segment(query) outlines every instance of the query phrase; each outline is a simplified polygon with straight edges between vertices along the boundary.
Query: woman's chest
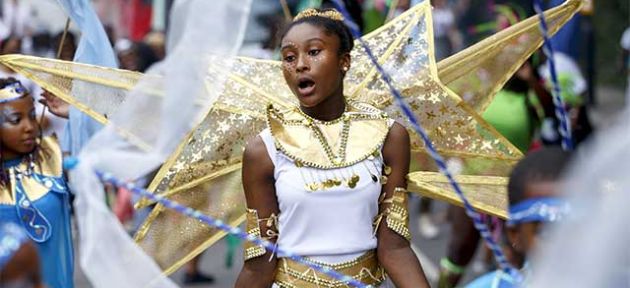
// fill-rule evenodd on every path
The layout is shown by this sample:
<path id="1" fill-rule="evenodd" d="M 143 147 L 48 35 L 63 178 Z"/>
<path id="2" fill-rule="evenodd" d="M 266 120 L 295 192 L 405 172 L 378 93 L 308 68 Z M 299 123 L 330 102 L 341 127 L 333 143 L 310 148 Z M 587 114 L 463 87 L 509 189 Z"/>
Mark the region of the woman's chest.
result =
<path id="1" fill-rule="evenodd" d="M 319 169 L 308 167 L 299 167 L 288 159 L 283 159 L 275 172 L 275 181 L 276 195 L 281 209 L 291 207 L 323 207 L 333 205 L 346 205 L 373 206 L 377 205 L 382 188 L 381 178 L 382 162 L 377 159 L 367 159 L 351 166 L 334 169 Z"/>

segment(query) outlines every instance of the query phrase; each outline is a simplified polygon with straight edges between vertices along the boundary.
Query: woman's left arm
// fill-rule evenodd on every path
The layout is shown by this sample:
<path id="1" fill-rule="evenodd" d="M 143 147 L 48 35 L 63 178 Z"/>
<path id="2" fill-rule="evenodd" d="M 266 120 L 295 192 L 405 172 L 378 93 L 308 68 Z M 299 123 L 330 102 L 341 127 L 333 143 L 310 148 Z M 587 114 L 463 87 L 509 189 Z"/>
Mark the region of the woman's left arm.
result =
<path id="1" fill-rule="evenodd" d="M 385 141 L 383 149 L 383 156 L 386 167 L 384 171 L 388 181 L 383 186 L 380 208 L 380 216 L 377 233 L 378 240 L 377 253 L 379 261 L 389 276 L 397 287 L 429 287 L 420 263 L 410 246 L 409 238 L 407 205 L 406 182 L 406 177 L 409 171 L 410 157 L 410 141 L 408 132 L 401 124 L 394 123 Z"/>

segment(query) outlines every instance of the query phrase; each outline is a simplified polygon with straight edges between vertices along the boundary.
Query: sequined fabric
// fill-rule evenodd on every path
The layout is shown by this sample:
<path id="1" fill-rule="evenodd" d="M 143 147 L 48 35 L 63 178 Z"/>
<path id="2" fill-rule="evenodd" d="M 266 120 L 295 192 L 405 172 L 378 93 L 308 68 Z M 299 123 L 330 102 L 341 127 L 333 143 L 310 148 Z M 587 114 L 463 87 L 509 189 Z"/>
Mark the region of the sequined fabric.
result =
<path id="1" fill-rule="evenodd" d="M 475 103 L 490 102 L 494 91 L 498 91 L 519 65 L 539 43 L 533 26 L 515 26 L 513 34 L 524 33 L 531 36 L 531 41 L 515 41 L 511 35 L 499 33 L 483 45 L 474 46 L 438 65 L 434 62 L 430 5 L 425 1 L 364 38 L 379 60 L 392 76 L 395 86 L 400 89 L 429 134 L 436 148 L 449 160 L 461 163 L 463 176 L 504 177 L 521 156 L 520 152 L 483 121 L 477 114 L 484 107 Z M 225 88 L 212 108 L 163 166 L 149 188 L 154 191 L 236 226 L 245 219 L 245 203 L 240 180 L 241 157 L 245 144 L 265 127 L 265 107 L 270 103 L 279 108 L 289 108 L 297 103 L 283 79 L 280 62 L 239 58 L 228 72 L 219 62 L 206 72 L 206 81 L 212 81 L 219 75 L 230 75 Z M 132 72 L 40 58 L 16 55 L 0 56 L 0 62 L 8 66 L 102 122 L 128 100 L 124 97 L 142 75 Z M 138 242 L 169 274 L 221 238 L 223 234 L 202 224 L 157 205 L 136 236 Z M 352 65 L 345 79 L 345 92 L 349 100 L 369 103 L 388 113 L 391 118 L 405 122 L 382 80 L 361 47 L 357 46 L 352 53 Z M 413 171 L 438 172 L 417 136 L 412 134 Z M 570 0 L 567 4 L 547 12 L 553 31 L 576 11 L 578 0 Z M 491 191 L 497 198 L 482 198 L 478 204 L 500 207 L 505 199 L 504 188 L 482 182 L 469 184 L 476 189 Z M 414 182 L 427 184 L 412 192 L 431 192 L 433 196 L 451 192 L 432 179 L 424 182 L 422 174 L 413 174 L 409 177 Z M 441 77 L 458 93 L 478 95 L 465 101 L 440 82 Z M 164 93 L 158 85 L 147 89 L 148 94 L 158 97 Z M 135 142 L 134 131 L 120 130 L 121 135 Z M 151 149 L 151 142 L 135 141 L 141 149 Z M 481 82 L 485 85 L 462 86 L 456 83 Z M 151 204 L 144 201 L 141 206 Z"/>

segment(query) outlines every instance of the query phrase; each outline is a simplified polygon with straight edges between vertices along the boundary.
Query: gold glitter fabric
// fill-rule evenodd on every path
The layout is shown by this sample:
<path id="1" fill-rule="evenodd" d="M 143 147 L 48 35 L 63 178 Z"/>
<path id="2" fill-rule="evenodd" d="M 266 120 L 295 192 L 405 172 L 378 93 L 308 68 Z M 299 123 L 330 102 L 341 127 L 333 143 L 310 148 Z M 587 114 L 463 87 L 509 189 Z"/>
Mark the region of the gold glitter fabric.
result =
<path id="1" fill-rule="evenodd" d="M 439 77 L 443 83 L 460 96 L 480 114 L 483 113 L 492 100 L 494 96 L 528 58 L 535 51 L 542 45 L 543 41 L 539 26 L 538 15 L 533 16 L 497 33 L 466 49 L 438 63 Z M 579 9 L 581 0 L 569 0 L 563 4 L 545 12 L 550 35 L 555 34 Z"/>
<path id="2" fill-rule="evenodd" d="M 507 210 L 508 205 L 507 198 L 507 189 L 508 177 L 463 175 L 459 175 L 454 177 L 462 189 L 465 195 L 474 207 L 480 212 L 500 217 L 506 220 L 508 215 Z M 460 199 L 452 188 L 446 177 L 439 173 L 418 171 L 408 174 L 408 189 L 411 191 L 417 191 L 423 195 L 432 198 L 448 202 L 457 205 L 462 205 Z"/>
<path id="3" fill-rule="evenodd" d="M 267 121 L 277 149 L 301 166 L 307 166 L 319 169 L 332 169 L 351 166 L 364 160 L 380 150 L 389 131 L 388 116 L 382 112 L 365 104 L 348 102 L 347 108 L 342 117 L 332 121 L 321 121 L 312 118 L 301 112 L 297 106 L 285 111 L 279 111 L 270 105 L 268 109 Z"/>
<path id="4" fill-rule="evenodd" d="M 522 155 L 517 149 L 480 118 L 476 111 L 440 81 L 440 77 L 448 78 L 450 87 L 461 87 L 453 83 L 477 82 L 486 81 L 484 86 L 475 85 L 465 91 L 479 94 L 479 102 L 490 101 L 492 95 L 486 91 L 497 91 L 514 71 L 488 68 L 499 63 L 516 63 L 530 56 L 525 52 L 518 58 L 492 62 L 493 55 L 511 55 L 503 49 L 535 49 L 539 42 L 514 42 L 506 33 L 494 35 L 492 42 L 512 44 L 493 46 L 474 46 L 462 56 L 453 56 L 448 65 L 439 65 L 445 72 L 439 72 L 434 60 L 431 9 L 426 0 L 363 38 L 385 69 L 390 72 L 394 85 L 399 89 L 416 114 L 438 150 L 449 162 L 460 164 L 462 179 L 474 179 L 463 187 L 469 193 L 480 191 L 497 197 L 480 197 L 475 207 L 504 207 L 505 189 L 498 184 Z M 232 66 L 212 65 L 203 77 L 209 82 L 223 74 L 230 78 L 212 108 L 164 164 L 148 189 L 233 225 L 238 225 L 244 221 L 246 208 L 241 183 L 241 156 L 246 143 L 266 126 L 265 115 L 268 103 L 279 109 L 288 109 L 298 104 L 283 79 L 281 62 L 239 58 Z M 125 96 L 142 75 L 137 73 L 75 63 L 17 55 L 0 56 L 0 62 L 37 83 L 103 123 L 126 101 Z M 171 273 L 221 238 L 224 234 L 201 223 L 156 205 L 136 236 L 138 243 L 167 273 Z M 384 83 L 359 44 L 352 53 L 352 65 L 345 78 L 345 93 L 349 101 L 364 102 L 384 111 L 392 118 L 407 124 Z M 412 132 L 413 171 L 420 171 L 428 174 L 410 174 L 411 191 L 443 199 L 452 194 L 445 184 L 434 177 L 423 178 L 428 175 L 437 176 L 439 171 L 425 152 L 419 137 Z M 565 7 L 575 7 L 578 0 L 570 0 L 568 4 L 546 13 L 548 18 L 553 11 L 560 11 L 556 18 L 569 17 L 574 11 Z M 163 95 L 162 87 L 158 85 L 145 92 L 156 97 Z M 137 138 L 134 132 L 120 130 L 121 135 L 132 141 Z M 488 183 L 482 176 L 494 177 L 498 182 Z M 501 210 L 484 210 L 500 216 L 505 208 Z M 143 148 L 151 143 L 131 142 Z M 485 61 L 478 61 L 475 55 L 484 55 Z M 518 33 L 531 28 L 518 26 Z M 152 204 L 144 201 L 140 206 Z M 147 108 L 146 113 L 156 113 Z"/>
<path id="5" fill-rule="evenodd" d="M 352 286 L 334 279 L 326 275 L 300 263 L 294 261 L 288 258 L 279 258 L 275 276 L 274 283 L 281 288 L 348 288 Z M 323 266 L 327 266 L 344 275 L 347 275 L 363 283 L 372 287 L 377 287 L 387 278 L 384 270 L 379 264 L 377 257 L 376 252 L 372 250 L 353 260 L 346 262 L 331 265 L 331 264 L 319 262 L 309 259 L 308 260 L 316 264 Z"/>
<path id="6" fill-rule="evenodd" d="M 377 215 L 374 221 L 374 233 L 376 233 L 383 219 L 385 219 L 385 222 L 388 228 L 409 241 L 411 241 L 411 234 L 409 228 L 408 197 L 409 196 L 406 188 L 396 187 L 393 192 L 393 195 L 389 198 L 385 199 L 386 194 L 383 193 L 379 202 L 380 206 L 386 205 L 382 212 Z"/>
<path id="7" fill-rule="evenodd" d="M 52 137 L 42 137 L 35 159 L 39 159 L 32 168 L 34 172 L 47 177 L 62 177 L 62 153 L 56 139 Z M 30 201 L 35 201 L 45 196 L 50 191 L 52 186 L 45 185 L 33 177 L 26 175 L 19 179 L 25 193 Z M 0 205 L 15 205 L 16 198 L 15 195 L 15 184 L 16 179 L 12 176 L 11 178 L 12 184 L 8 186 L 4 185 L 0 186 Z M 14 170 L 23 171 L 29 171 L 29 161 L 23 161 L 14 169 L 10 169 L 14 175 Z"/>

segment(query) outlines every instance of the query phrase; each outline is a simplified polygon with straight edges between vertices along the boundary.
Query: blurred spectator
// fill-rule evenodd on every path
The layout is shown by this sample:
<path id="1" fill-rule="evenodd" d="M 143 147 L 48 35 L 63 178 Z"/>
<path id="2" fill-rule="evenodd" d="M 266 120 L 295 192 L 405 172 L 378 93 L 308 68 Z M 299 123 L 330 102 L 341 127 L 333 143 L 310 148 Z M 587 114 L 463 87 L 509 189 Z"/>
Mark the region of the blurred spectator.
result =
<path id="1" fill-rule="evenodd" d="M 5 0 L 0 3 L 0 38 L 5 38 L 10 35 L 14 35 L 21 38 L 30 34 L 31 27 L 30 27 L 33 10 L 30 3 L 26 1 L 10 0 Z"/>
<path id="2" fill-rule="evenodd" d="M 150 33 L 144 38 L 144 43 L 145 43 L 150 47 L 153 52 L 154 55 L 157 59 L 159 61 L 163 60 L 165 57 L 165 33 L 161 32 L 154 31 Z"/>
<path id="3" fill-rule="evenodd" d="M 456 28 L 456 23 L 455 14 L 447 4 L 447 0 L 432 0 L 431 3 L 433 7 L 432 15 L 433 19 L 434 36 L 435 42 L 435 56 L 437 61 L 441 60 L 449 56 L 454 52 L 461 49 L 461 38 Z"/>
<path id="4" fill-rule="evenodd" d="M 22 227 L 10 222 L 0 224 L 0 287 L 5 287 L 44 288 L 37 249 L 32 243 Z"/>
<path id="5" fill-rule="evenodd" d="M 61 47 L 61 51 L 59 59 L 66 61 L 73 61 L 74 57 L 77 47 L 77 42 L 76 37 L 73 33 L 68 31 L 66 34 L 63 44 L 63 47 Z M 52 44 L 52 48 L 55 52 L 55 58 L 63 37 L 64 31 L 58 33 L 53 37 Z"/>
<path id="6" fill-rule="evenodd" d="M 55 49 L 51 47 L 54 45 L 52 44 L 53 40 L 49 32 L 44 31 L 40 31 L 32 36 L 33 44 L 33 55 L 38 57 L 51 58 L 55 58 Z"/>
<path id="7" fill-rule="evenodd" d="M 626 103 L 630 104 L 630 26 L 624 32 L 621 39 L 622 55 L 622 65 L 624 73 L 627 78 L 626 99 Z"/>
<path id="8" fill-rule="evenodd" d="M 121 69 L 140 72 L 144 72 L 152 65 L 159 60 L 150 46 L 141 42 L 135 43 L 127 39 L 121 39 L 116 42 L 115 49 L 117 54 Z"/>

